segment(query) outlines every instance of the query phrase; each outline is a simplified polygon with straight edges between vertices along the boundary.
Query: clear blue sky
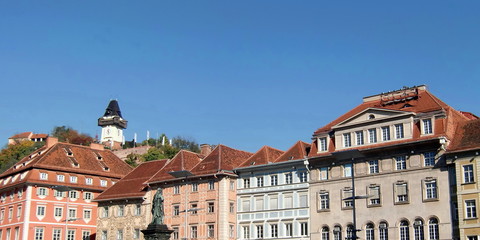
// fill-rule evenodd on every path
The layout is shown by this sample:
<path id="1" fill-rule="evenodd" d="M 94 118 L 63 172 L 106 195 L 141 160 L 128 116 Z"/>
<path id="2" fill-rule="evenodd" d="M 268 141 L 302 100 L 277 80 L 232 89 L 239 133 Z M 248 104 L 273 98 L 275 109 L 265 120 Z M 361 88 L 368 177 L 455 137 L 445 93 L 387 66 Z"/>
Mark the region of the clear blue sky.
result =
<path id="1" fill-rule="evenodd" d="M 265 144 L 285 151 L 298 140 L 310 142 L 312 132 L 362 102 L 362 97 L 415 85 L 426 84 L 431 92 L 456 109 L 480 115 L 479 93 L 480 83 L 480 1 L 340 1 L 158 1 L 20 1 L 0 0 L 0 142 L 6 143 L 9 136 L 24 131 L 49 133 L 54 126 L 65 125 L 94 136 L 101 131 L 96 122 L 103 113 L 110 99 L 118 99 L 123 115 L 130 123 L 124 134 L 128 140 L 137 132 L 139 140 L 144 140 L 148 129 L 153 137 L 164 132 L 171 137 L 179 135 L 191 137 L 200 143 L 223 144 L 254 153 Z"/>

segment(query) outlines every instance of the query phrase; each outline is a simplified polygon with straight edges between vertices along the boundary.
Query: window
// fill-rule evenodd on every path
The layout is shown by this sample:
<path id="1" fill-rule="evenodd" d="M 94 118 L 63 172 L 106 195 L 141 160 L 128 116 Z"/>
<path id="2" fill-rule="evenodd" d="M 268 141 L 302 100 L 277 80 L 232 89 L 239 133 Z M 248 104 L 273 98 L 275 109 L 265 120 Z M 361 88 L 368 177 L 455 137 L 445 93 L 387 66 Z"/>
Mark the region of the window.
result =
<path id="1" fill-rule="evenodd" d="M 140 216 L 141 214 L 141 204 L 137 204 L 135 205 L 134 214 L 136 216 Z"/>
<path id="2" fill-rule="evenodd" d="M 432 120 L 430 119 L 424 119 L 422 120 L 423 130 L 423 134 L 432 134 L 433 132 L 432 124 Z"/>
<path id="3" fill-rule="evenodd" d="M 106 187 L 107 185 L 107 180 L 100 180 L 100 183 L 102 187 Z"/>
<path id="4" fill-rule="evenodd" d="M 347 225 L 346 232 L 346 239 L 353 239 L 353 234 L 354 230 L 353 225 Z"/>
<path id="5" fill-rule="evenodd" d="M 86 178 L 85 181 L 87 185 L 92 185 L 93 183 L 93 179 L 91 178 Z"/>
<path id="6" fill-rule="evenodd" d="M 69 220 L 72 219 L 76 218 L 76 214 L 77 210 L 75 209 L 68 209 L 68 216 Z"/>
<path id="7" fill-rule="evenodd" d="M 102 230 L 101 236 L 101 240 L 107 240 L 108 238 L 108 234 L 107 230 Z"/>
<path id="8" fill-rule="evenodd" d="M 262 175 L 261 177 L 257 177 L 257 187 L 263 187 L 264 185 L 264 179 Z"/>
<path id="9" fill-rule="evenodd" d="M 438 198 L 437 185 L 436 180 L 429 180 L 425 181 L 425 198 L 428 199 L 436 199 Z"/>
<path id="10" fill-rule="evenodd" d="M 319 210 L 328 210 L 329 208 L 330 203 L 329 198 L 329 193 L 327 192 L 320 192 L 319 195 Z"/>
<path id="11" fill-rule="evenodd" d="M 396 166 L 396 170 L 402 170 L 406 169 L 406 156 L 397 156 L 399 157 L 395 157 Z"/>
<path id="12" fill-rule="evenodd" d="M 250 179 L 248 178 L 244 178 L 243 181 L 243 188 L 250 188 Z"/>
<path id="13" fill-rule="evenodd" d="M 269 202 L 270 210 L 278 209 L 278 196 L 276 195 L 269 195 Z"/>
<path id="14" fill-rule="evenodd" d="M 52 239 L 55 240 L 61 240 L 61 229 L 53 229 Z"/>
<path id="15" fill-rule="evenodd" d="M 388 240 L 388 224 L 385 222 L 380 222 L 379 227 L 379 239 L 382 240 Z"/>
<path id="16" fill-rule="evenodd" d="M 23 189 L 19 189 L 17 193 L 19 199 L 20 198 L 23 196 Z"/>
<path id="17" fill-rule="evenodd" d="M 191 238 L 192 238 L 196 239 L 198 235 L 197 232 L 197 226 L 191 226 L 190 229 L 191 234 Z"/>
<path id="18" fill-rule="evenodd" d="M 90 240 L 90 233 L 91 235 L 90 231 L 86 230 L 83 230 L 82 233 L 82 240 Z"/>
<path id="19" fill-rule="evenodd" d="M 140 229 L 134 229 L 133 232 L 133 239 L 139 239 L 140 237 Z"/>
<path id="20" fill-rule="evenodd" d="M 370 174 L 379 173 L 379 164 L 378 160 L 371 160 L 367 163 L 369 163 L 369 172 Z"/>
<path id="21" fill-rule="evenodd" d="M 352 196 L 353 198 L 353 193 L 352 189 L 348 188 L 342 190 L 343 208 L 349 208 L 353 207 L 353 201 Z"/>
<path id="22" fill-rule="evenodd" d="M 380 195 L 380 186 L 374 185 L 373 185 L 369 187 L 369 199 L 368 201 L 369 205 L 379 205 L 381 204 Z"/>
<path id="23" fill-rule="evenodd" d="M 476 201 L 474 200 L 465 200 L 465 212 L 466 216 L 465 218 L 469 219 L 473 218 L 477 218 L 476 207 Z"/>
<path id="24" fill-rule="evenodd" d="M 278 185 L 278 176 L 276 175 L 271 175 L 270 178 L 270 184 L 273 186 Z"/>
<path id="25" fill-rule="evenodd" d="M 271 237 L 278 237 L 278 225 L 276 224 L 272 224 L 270 225 L 271 231 Z"/>
<path id="26" fill-rule="evenodd" d="M 424 165 L 427 166 L 434 166 L 435 164 L 435 154 L 436 156 L 435 152 L 427 152 L 423 154 L 424 160 Z"/>
<path id="27" fill-rule="evenodd" d="M 65 180 L 65 176 L 63 175 L 57 175 L 57 181 L 62 182 L 66 181 Z"/>
<path id="28" fill-rule="evenodd" d="M 388 126 L 383 126 L 385 127 L 381 127 L 382 133 L 382 141 L 389 141 L 390 139 L 390 127 Z"/>
<path id="29" fill-rule="evenodd" d="M 284 208 L 292 208 L 293 206 L 293 195 L 290 193 L 286 193 L 288 194 L 283 194 L 283 198 Z"/>
<path id="30" fill-rule="evenodd" d="M 235 204 L 232 202 L 230 202 L 229 207 L 229 211 L 230 213 L 234 213 L 235 211 Z"/>
<path id="31" fill-rule="evenodd" d="M 303 183 L 308 181 L 308 176 L 307 172 L 303 171 L 298 173 L 299 175 L 300 182 L 301 182 Z"/>
<path id="32" fill-rule="evenodd" d="M 341 226 L 337 225 L 335 227 L 334 225 L 333 234 L 333 240 L 342 240 L 342 233 Z"/>
<path id="33" fill-rule="evenodd" d="M 395 137 L 396 139 L 400 139 L 404 138 L 404 131 L 403 124 L 395 124 Z"/>
<path id="34" fill-rule="evenodd" d="M 214 238 L 215 236 L 214 226 L 213 224 L 209 224 L 208 227 L 207 236 L 210 238 Z"/>
<path id="35" fill-rule="evenodd" d="M 319 151 L 327 151 L 327 138 L 325 137 L 321 137 L 323 138 L 318 138 L 319 147 Z"/>
<path id="36" fill-rule="evenodd" d="M 117 231 L 116 240 L 123 240 L 123 230 L 122 229 L 118 229 Z"/>
<path id="37" fill-rule="evenodd" d="M 428 225 L 429 231 L 429 239 L 432 240 L 438 240 L 439 238 L 439 231 L 438 220 L 435 218 L 430 218 L 429 221 Z"/>
<path id="38" fill-rule="evenodd" d="M 308 223 L 306 222 L 301 222 L 300 225 L 300 235 L 303 236 L 307 236 L 308 234 Z"/>
<path id="39" fill-rule="evenodd" d="M 409 240 L 409 223 L 405 220 L 404 220 L 400 222 L 400 240 Z"/>
<path id="40" fill-rule="evenodd" d="M 344 177 L 351 177 L 352 175 L 352 164 L 344 164 L 343 167 Z"/>
<path id="41" fill-rule="evenodd" d="M 208 183 L 208 189 L 210 190 L 214 190 L 215 188 L 215 182 L 212 180 L 211 179 Z"/>
<path id="42" fill-rule="evenodd" d="M 250 231 L 249 226 L 244 226 L 242 227 L 243 233 L 243 238 L 245 239 L 249 239 L 250 237 Z"/>
<path id="43" fill-rule="evenodd" d="M 48 189 L 46 188 L 41 187 L 37 189 L 37 195 L 40 196 L 47 196 L 48 194 Z"/>
<path id="44" fill-rule="evenodd" d="M 293 182 L 292 179 L 292 173 L 286 173 L 285 176 L 285 183 L 287 184 L 291 184 Z"/>
<path id="45" fill-rule="evenodd" d="M 299 202 L 299 206 L 298 207 L 304 208 L 308 207 L 308 200 L 309 196 L 307 192 L 299 192 L 298 195 Z"/>
<path id="46" fill-rule="evenodd" d="M 109 216 L 109 210 L 108 206 L 104 206 L 103 209 L 102 213 L 102 217 L 105 218 Z"/>
<path id="47" fill-rule="evenodd" d="M 478 236 L 467 236 L 467 240 L 478 240 Z"/>
<path id="48" fill-rule="evenodd" d="M 2 209 L 0 213 L 0 221 L 3 221 L 5 216 L 5 209 Z"/>
<path id="49" fill-rule="evenodd" d="M 36 215 L 41 217 L 45 216 L 45 214 L 46 206 L 37 206 L 37 213 Z M 9 219 L 11 219 L 10 209 L 11 209 L 13 213 L 13 209 L 11 207 L 9 210 Z"/>
<path id="50" fill-rule="evenodd" d="M 473 165 L 471 164 L 467 165 L 463 165 L 463 169 L 464 183 L 473 183 L 474 181 L 474 174 Z"/>
<path id="51" fill-rule="evenodd" d="M 322 167 L 321 169 L 320 167 L 320 172 L 319 176 L 320 180 L 328 180 L 329 175 L 328 174 L 328 167 Z"/>
<path id="52" fill-rule="evenodd" d="M 173 236 L 173 239 L 179 239 L 179 228 L 177 227 L 173 227 L 173 234 L 172 232 Z"/>
<path id="53" fill-rule="evenodd" d="M 78 180 L 77 176 L 70 176 L 70 182 L 73 183 L 77 183 L 77 179 Z"/>
<path id="54" fill-rule="evenodd" d="M 176 194 L 180 194 L 180 186 L 179 185 L 175 185 L 173 189 L 173 193 Z"/>
<path id="55" fill-rule="evenodd" d="M 197 192 L 198 190 L 198 183 L 192 183 L 191 187 L 192 185 L 192 192 Z"/>
<path id="56" fill-rule="evenodd" d="M 322 230 L 321 235 L 321 239 L 324 240 L 329 240 L 329 228 L 327 227 L 323 227 Z"/>
<path id="57" fill-rule="evenodd" d="M 343 135 L 343 139 L 344 147 L 351 147 L 351 134 L 349 133 L 344 133 Z"/>
<path id="58" fill-rule="evenodd" d="M 9 207 L 8 219 L 12 219 L 13 217 L 13 207 Z M 44 213 L 45 215 L 45 210 Z"/>
<path id="59" fill-rule="evenodd" d="M 118 208 L 117 215 L 118 217 L 122 217 L 124 216 L 124 212 L 125 206 L 123 205 L 119 205 Z"/>
<path id="60" fill-rule="evenodd" d="M 44 238 L 44 228 L 35 228 L 35 240 L 43 240 Z M 9 234 L 9 230 L 11 229 L 7 229 L 7 239 L 11 238 L 10 237 Z"/>
<path id="61" fill-rule="evenodd" d="M 54 210 L 54 217 L 62 217 L 63 213 L 63 208 L 61 207 L 55 207 Z"/>
<path id="62" fill-rule="evenodd" d="M 235 190 L 235 181 L 230 181 L 230 190 L 233 190 L 231 191 Z"/>
<path id="63" fill-rule="evenodd" d="M 264 230 L 263 225 L 258 225 L 257 224 L 256 229 L 257 238 L 261 238 L 260 239 L 264 237 Z"/>
<path id="64" fill-rule="evenodd" d="M 56 197 L 60 197 L 58 198 L 64 197 L 66 196 L 66 192 L 64 191 L 62 191 L 54 190 L 54 196 Z"/>
<path id="65" fill-rule="evenodd" d="M 84 192 L 84 200 L 92 200 L 93 198 L 93 193 L 89 192 Z"/>
<path id="66" fill-rule="evenodd" d="M 234 225 L 229 225 L 229 236 L 230 238 L 234 238 L 235 234 L 234 229 L 235 228 Z"/>
<path id="67" fill-rule="evenodd" d="M 214 202 L 208 202 L 208 213 L 212 213 L 216 211 L 213 210 L 215 210 L 214 206 Z"/>
<path id="68" fill-rule="evenodd" d="M 256 211 L 263 210 L 264 208 L 264 201 L 263 196 L 256 196 L 255 199 L 255 209 Z"/>
<path id="69" fill-rule="evenodd" d="M 356 140 L 356 145 L 364 145 L 364 136 L 363 131 L 357 131 L 355 132 Z"/>
<path id="70" fill-rule="evenodd" d="M 249 198 L 245 198 L 241 200 L 242 206 L 242 211 L 246 212 L 249 211 L 250 211 L 250 202 Z"/>
<path id="71" fill-rule="evenodd" d="M 91 219 L 91 215 L 92 211 L 91 209 L 84 209 L 83 212 L 83 218 L 86 219 Z"/>
<path id="72" fill-rule="evenodd" d="M 40 179 L 43 180 L 48 180 L 48 174 L 46 173 L 40 173 Z M 43 232 L 43 229 L 42 230 Z"/>
<path id="73" fill-rule="evenodd" d="M 413 225 L 414 229 L 414 239 L 417 240 L 424 240 L 424 225 L 422 220 L 420 219 L 416 219 Z"/>
<path id="74" fill-rule="evenodd" d="M 376 143 L 377 141 L 377 132 L 375 128 L 371 129 L 368 129 L 369 139 L 369 143 Z"/>
<path id="75" fill-rule="evenodd" d="M 368 223 L 366 226 L 365 231 L 365 236 L 366 240 L 373 240 L 375 239 L 374 234 L 374 225 L 372 223 Z"/>
<path id="76" fill-rule="evenodd" d="M 22 206 L 18 206 L 17 209 L 17 218 L 20 218 L 22 215 Z"/>
<path id="77" fill-rule="evenodd" d="M 174 205 L 173 208 L 173 216 L 179 216 L 180 212 L 179 207 L 179 205 Z"/>
<path id="78" fill-rule="evenodd" d="M 397 188 L 395 190 L 396 194 L 396 202 L 399 203 L 403 203 L 408 202 L 408 187 L 407 183 L 399 182 L 400 183 L 396 183 L 395 187 Z"/>

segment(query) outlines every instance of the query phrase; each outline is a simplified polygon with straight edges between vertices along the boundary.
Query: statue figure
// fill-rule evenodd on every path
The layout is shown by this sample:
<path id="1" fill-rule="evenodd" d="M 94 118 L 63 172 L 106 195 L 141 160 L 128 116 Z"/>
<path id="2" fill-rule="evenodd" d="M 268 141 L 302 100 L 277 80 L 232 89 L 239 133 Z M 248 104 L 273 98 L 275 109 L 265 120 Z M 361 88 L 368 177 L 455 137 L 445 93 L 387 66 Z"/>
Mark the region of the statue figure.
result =
<path id="1" fill-rule="evenodd" d="M 158 188 L 153 200 L 152 205 L 152 210 L 151 210 L 153 218 L 152 219 L 152 223 L 150 224 L 155 224 L 160 225 L 164 223 L 164 203 L 163 190 L 160 188 Z"/>

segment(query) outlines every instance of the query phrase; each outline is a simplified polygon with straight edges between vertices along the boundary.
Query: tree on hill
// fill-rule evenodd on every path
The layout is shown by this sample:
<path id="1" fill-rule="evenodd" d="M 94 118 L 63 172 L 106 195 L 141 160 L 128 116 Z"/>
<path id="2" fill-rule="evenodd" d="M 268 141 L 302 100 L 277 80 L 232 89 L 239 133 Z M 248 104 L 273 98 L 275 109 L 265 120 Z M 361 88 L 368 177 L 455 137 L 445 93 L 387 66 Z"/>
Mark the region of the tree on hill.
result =
<path id="1" fill-rule="evenodd" d="M 198 153 L 200 153 L 200 147 L 198 143 L 194 140 L 193 139 L 180 136 L 179 136 L 172 138 L 172 146 L 178 149 L 183 149 Z"/>
<path id="2" fill-rule="evenodd" d="M 0 172 L 3 172 L 12 166 L 16 163 L 36 150 L 41 147 L 46 143 L 42 142 L 24 141 L 19 141 L 14 144 L 6 146 L 5 148 L 0 151 Z"/>
<path id="3" fill-rule="evenodd" d="M 79 133 L 78 131 L 66 126 L 55 126 L 50 134 L 54 137 L 58 138 L 59 141 L 69 143 L 81 145 L 90 145 L 93 141 L 94 143 L 94 139 L 88 135 L 83 133 Z"/>

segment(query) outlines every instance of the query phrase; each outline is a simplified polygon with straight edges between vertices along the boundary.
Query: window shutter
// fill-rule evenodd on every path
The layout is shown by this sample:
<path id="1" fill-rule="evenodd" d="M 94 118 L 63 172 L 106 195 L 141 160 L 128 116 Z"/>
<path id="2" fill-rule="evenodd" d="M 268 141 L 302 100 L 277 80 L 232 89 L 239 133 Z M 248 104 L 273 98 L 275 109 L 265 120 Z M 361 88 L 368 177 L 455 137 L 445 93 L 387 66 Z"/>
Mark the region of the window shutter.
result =
<path id="1" fill-rule="evenodd" d="M 397 195 L 407 195 L 407 184 L 398 184 L 397 187 Z"/>

